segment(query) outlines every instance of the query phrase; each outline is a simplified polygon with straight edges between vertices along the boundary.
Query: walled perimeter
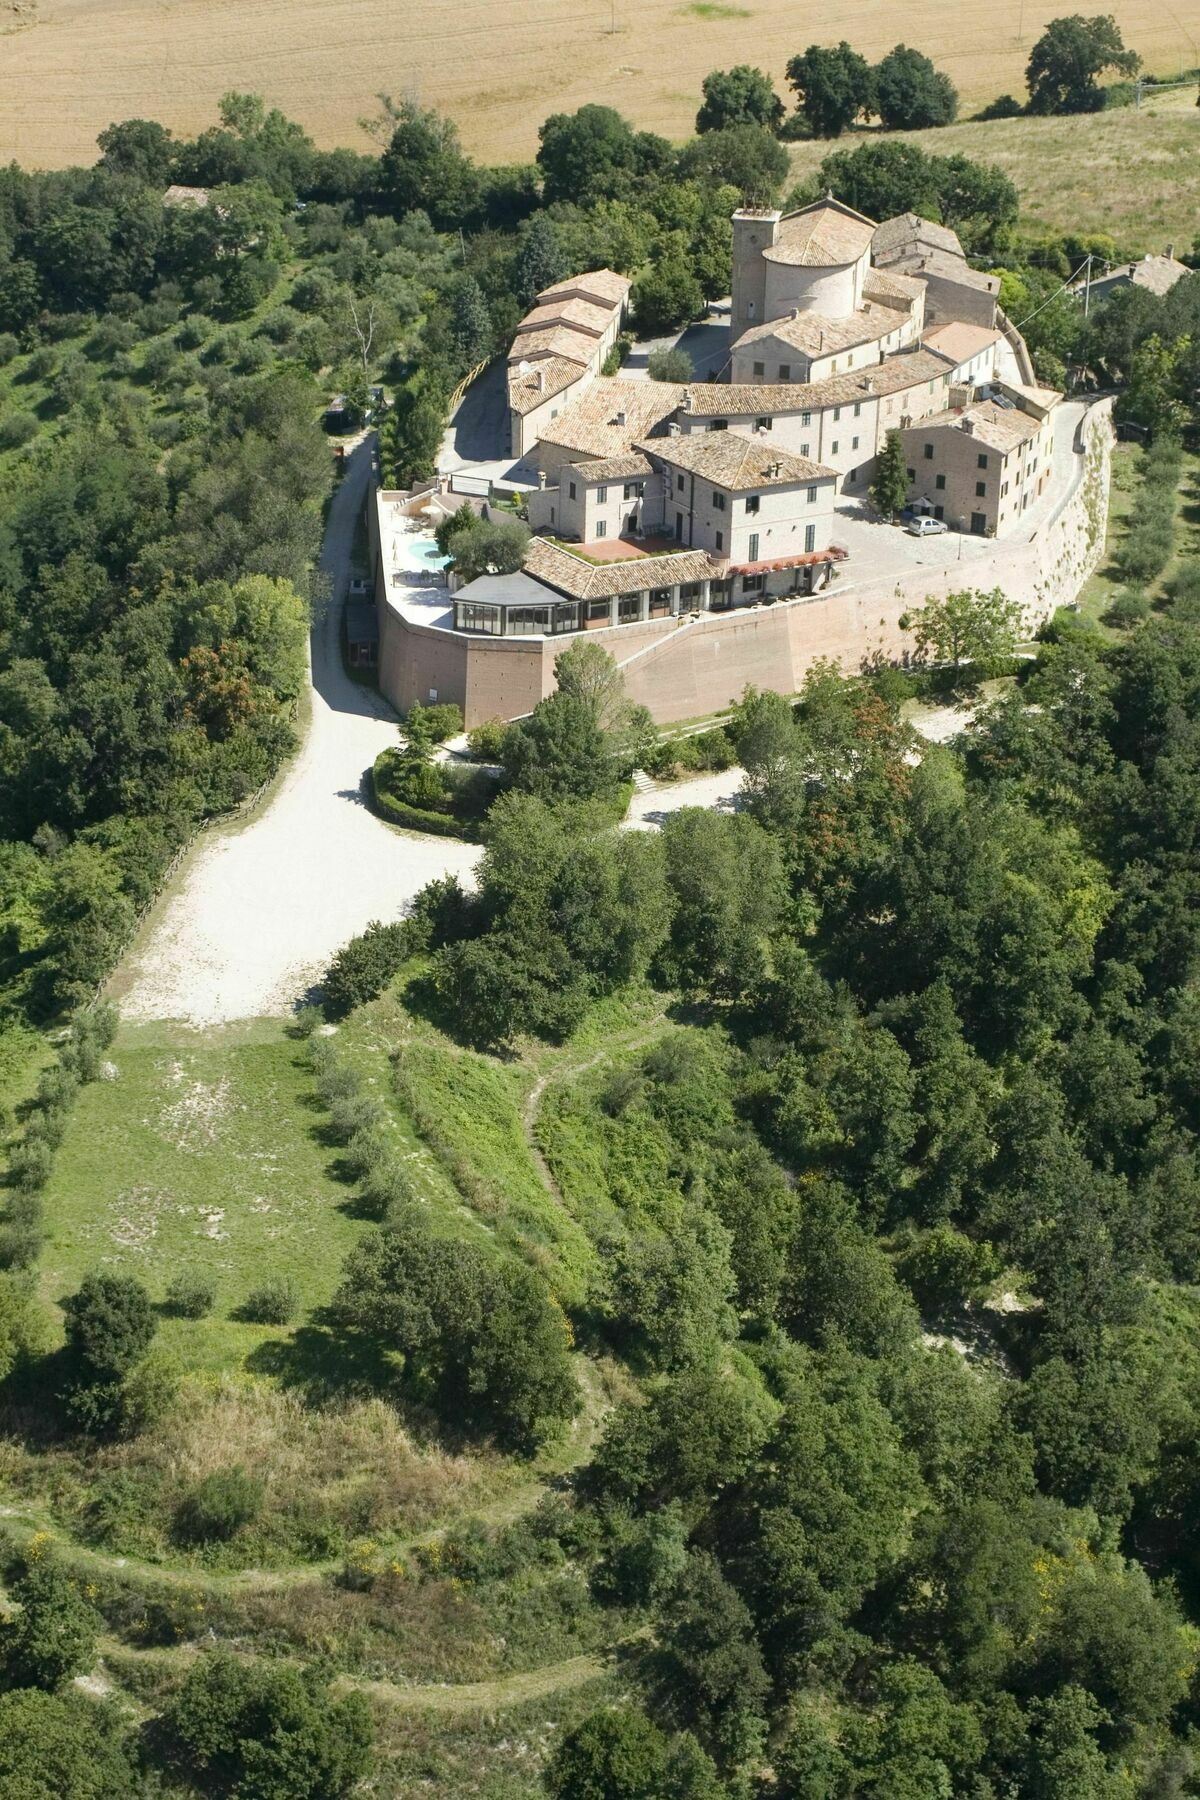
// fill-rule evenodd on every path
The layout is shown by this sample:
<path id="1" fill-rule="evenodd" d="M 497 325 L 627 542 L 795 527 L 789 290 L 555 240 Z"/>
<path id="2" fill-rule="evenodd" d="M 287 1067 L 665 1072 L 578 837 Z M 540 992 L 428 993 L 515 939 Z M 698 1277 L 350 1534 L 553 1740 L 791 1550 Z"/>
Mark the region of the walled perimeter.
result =
<path id="1" fill-rule="evenodd" d="M 590 632 L 618 660 L 630 699 L 646 704 L 657 722 L 668 723 L 721 710 L 737 700 L 747 684 L 788 694 L 796 692 L 814 661 L 831 658 L 849 675 L 881 662 L 903 663 L 912 655 L 912 634 L 900 628 L 901 617 L 960 587 L 999 588 L 1023 606 L 1029 631 L 1075 597 L 1103 555 L 1111 478 L 1112 398 L 1091 404 L 1076 429 L 1076 464 L 1061 502 L 1026 540 L 997 540 L 967 564 L 901 569 L 897 575 L 854 582 L 852 568 L 832 587 L 814 596 L 718 613 L 703 613 Z M 461 705 L 468 728 L 492 718 L 512 718 L 528 712 L 555 687 L 554 662 L 572 638 L 484 639 L 407 619 L 384 598 L 381 602 L 380 686 L 400 711 L 432 697 Z"/>

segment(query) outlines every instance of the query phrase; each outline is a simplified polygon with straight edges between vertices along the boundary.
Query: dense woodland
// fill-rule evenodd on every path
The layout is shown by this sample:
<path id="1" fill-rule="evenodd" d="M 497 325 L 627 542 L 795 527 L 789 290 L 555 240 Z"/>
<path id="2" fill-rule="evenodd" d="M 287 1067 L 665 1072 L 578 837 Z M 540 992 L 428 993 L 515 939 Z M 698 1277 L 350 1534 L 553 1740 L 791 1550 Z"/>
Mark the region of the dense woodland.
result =
<path id="1" fill-rule="evenodd" d="M 659 835 L 610 831 L 625 772 L 654 749 L 602 658 L 576 657 L 557 696 L 500 741 L 506 790 L 490 809 L 479 893 L 437 884 L 406 919 L 346 948 L 326 989 L 331 1018 L 382 994 L 500 1070 L 521 1040 L 563 1041 L 623 995 L 652 993 L 669 1017 L 650 1042 L 555 1096 L 538 1141 L 565 1212 L 487 1248 L 433 1224 L 383 1142 L 379 1107 L 325 1037 L 311 1040 L 312 1080 L 369 1218 L 316 1343 L 431 1436 L 521 1463 L 554 1444 L 583 1406 L 583 1368 L 606 1368 L 614 1401 L 585 1463 L 516 1525 L 463 1526 L 427 1557 L 513 1643 L 556 1633 L 621 1644 L 620 1698 L 545 1746 L 546 1786 L 558 1798 L 1105 1800 L 1200 1793 L 1196 1285 L 1200 1277 L 1197 767 L 1200 585 L 1185 565 L 1154 613 L 1133 595 L 1115 637 L 1060 618 L 1011 692 L 952 750 L 917 748 L 900 715 L 905 678 L 812 672 L 798 703 L 749 693 L 711 753 L 747 770 L 742 813 L 679 812 Z M 112 127 L 94 169 L 0 178 L 0 1059 L 48 1022 L 71 1022 L 10 1156 L 1 1233 L 0 1366 L 63 1458 L 126 1454 L 174 1403 L 150 1350 L 159 1316 L 137 1281 L 100 1272 L 65 1301 L 66 1345 L 46 1354 L 21 1273 L 39 1254 L 38 1196 L 80 1090 L 97 1078 L 114 1021 L 89 1001 L 178 845 L 267 779 L 294 741 L 329 453 L 319 417 L 333 390 L 361 408 L 380 374 L 397 396 L 382 442 L 390 480 L 427 472 L 453 383 L 502 347 L 534 292 L 568 270 L 606 264 L 631 273 L 642 327 L 681 325 L 728 288 L 730 207 L 786 194 L 787 154 L 753 105 L 676 148 L 598 106 L 547 119 L 535 166 L 475 167 L 437 114 L 385 105 L 375 154 L 325 153 L 250 96 L 229 96 L 219 126 L 186 143 L 146 120 Z M 370 1764 L 368 1708 L 285 1660 L 198 1657 L 139 1736 L 65 1685 L 92 1664 L 100 1624 L 138 1644 L 161 1626 L 119 1595 L 88 1595 L 52 1558 L 27 1547 L 5 1572 L 17 1609 L 0 1627 L 0 1795 L 204 1793 L 319 1800 L 351 1791 Z M 999 171 L 882 140 L 830 155 L 818 183 L 877 217 L 912 208 L 952 223 L 1028 334 L 1043 378 L 1122 387 L 1121 411 L 1156 439 L 1153 465 L 1173 494 L 1200 352 L 1200 279 L 1159 300 L 1131 289 L 1084 319 L 1058 286 L 1099 237 L 1050 241 L 1021 227 L 1016 194 Z M 219 1547 L 254 1527 L 263 1494 L 238 1470 L 198 1485 L 170 1516 L 173 1545 Z M 161 1546 L 152 1501 L 123 1466 L 88 1504 L 94 1542 Z M 212 1618 L 214 1632 L 294 1652 L 283 1623 Z M 268 1269 L 249 1316 L 286 1326 L 296 1301 Z M 163 208 L 169 181 L 211 188 L 207 208 Z M 346 1548 L 305 1520 L 289 1526 L 310 1557 Z M 375 1619 L 413 1601 L 362 1573 Z M 185 1281 L 168 1303 L 183 1318 L 212 1303 Z M 497 1800 L 536 1792 L 538 1773 L 480 1790 Z"/>

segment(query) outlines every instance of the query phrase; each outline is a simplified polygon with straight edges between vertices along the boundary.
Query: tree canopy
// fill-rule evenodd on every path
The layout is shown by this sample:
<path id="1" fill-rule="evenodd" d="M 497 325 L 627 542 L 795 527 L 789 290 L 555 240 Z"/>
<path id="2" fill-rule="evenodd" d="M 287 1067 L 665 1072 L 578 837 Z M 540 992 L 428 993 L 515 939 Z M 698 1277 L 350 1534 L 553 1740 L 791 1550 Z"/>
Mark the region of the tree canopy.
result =
<path id="1" fill-rule="evenodd" d="M 1141 65 L 1141 57 L 1125 48 L 1121 32 L 1112 15 L 1070 15 L 1051 20 L 1031 51 L 1026 72 L 1030 112 L 1042 114 L 1100 111 L 1104 104 L 1104 93 L 1096 78 L 1110 69 L 1131 77 Z"/>

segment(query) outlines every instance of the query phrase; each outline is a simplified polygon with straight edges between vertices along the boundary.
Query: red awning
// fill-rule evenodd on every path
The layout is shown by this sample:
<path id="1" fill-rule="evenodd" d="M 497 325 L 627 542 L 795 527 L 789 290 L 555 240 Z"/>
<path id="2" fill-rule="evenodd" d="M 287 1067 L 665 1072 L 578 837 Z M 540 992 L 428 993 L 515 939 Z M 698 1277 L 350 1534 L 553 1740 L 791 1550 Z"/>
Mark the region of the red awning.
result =
<path id="1" fill-rule="evenodd" d="M 777 559 L 757 561 L 742 565 L 729 564 L 726 569 L 729 574 L 748 575 L 783 571 L 794 568 L 833 562 L 848 559 L 849 551 L 837 545 L 824 550 L 797 554 Z"/>

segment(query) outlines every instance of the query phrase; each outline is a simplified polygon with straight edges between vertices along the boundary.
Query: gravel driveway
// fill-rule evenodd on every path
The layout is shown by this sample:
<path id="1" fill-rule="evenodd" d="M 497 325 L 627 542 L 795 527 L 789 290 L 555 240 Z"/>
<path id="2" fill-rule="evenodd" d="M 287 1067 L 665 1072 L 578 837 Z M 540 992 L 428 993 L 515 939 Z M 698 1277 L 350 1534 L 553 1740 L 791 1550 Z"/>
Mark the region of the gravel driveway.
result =
<path id="1" fill-rule="evenodd" d="M 430 878 L 449 872 L 469 873 L 479 852 L 473 845 L 394 832 L 374 817 L 363 803 L 359 784 L 379 751 L 397 741 L 395 717 L 374 692 L 350 681 L 343 671 L 339 640 L 340 601 L 348 579 L 355 521 L 371 475 L 370 440 L 354 451 L 330 511 L 322 557 L 337 602 L 312 632 L 312 719 L 305 743 L 268 805 L 249 821 L 203 834 L 173 888 L 159 903 L 112 987 L 126 1018 L 183 1020 L 197 1026 L 287 1012 L 325 968 L 337 948 L 374 918 L 392 919 Z"/>
<path id="2" fill-rule="evenodd" d="M 172 887 L 156 905 L 110 990 L 128 1020 L 179 1020 L 198 1027 L 289 1012 L 326 968 L 334 951 L 373 919 L 395 919 L 426 882 L 451 872 L 469 879 L 480 853 L 478 847 L 449 839 L 396 832 L 378 820 L 362 802 L 360 781 L 380 751 L 397 741 L 395 717 L 375 693 L 350 681 L 343 671 L 339 640 L 340 603 L 314 628 L 312 639 L 312 719 L 305 743 L 268 804 L 249 820 L 203 834 Z M 348 581 L 354 525 L 370 479 L 370 442 L 354 451 L 330 512 L 322 558 L 339 603 Z M 666 810 L 727 800 L 740 783 L 740 772 L 732 771 L 635 797 L 629 823 L 651 827 Z"/>

